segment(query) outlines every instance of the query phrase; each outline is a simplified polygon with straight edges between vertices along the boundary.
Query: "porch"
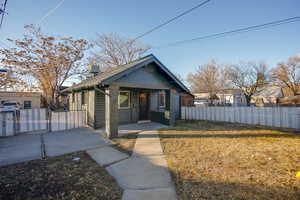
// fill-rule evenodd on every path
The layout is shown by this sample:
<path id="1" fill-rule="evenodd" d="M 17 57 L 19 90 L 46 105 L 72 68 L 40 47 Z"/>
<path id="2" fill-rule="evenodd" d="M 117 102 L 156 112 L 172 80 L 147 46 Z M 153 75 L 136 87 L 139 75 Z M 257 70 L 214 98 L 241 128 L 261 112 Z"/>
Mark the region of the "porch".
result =
<path id="1" fill-rule="evenodd" d="M 166 88 L 150 87 L 144 87 L 136 85 L 130 87 L 128 84 L 113 84 L 106 88 L 105 89 L 105 119 L 104 128 L 108 138 L 116 137 L 120 134 L 125 133 L 122 130 L 123 127 L 129 127 L 133 132 L 137 127 L 137 130 L 148 130 L 143 128 L 145 124 L 141 127 L 140 122 L 153 122 L 151 123 L 145 123 L 150 127 L 155 124 L 154 122 L 171 126 L 175 125 L 176 111 L 179 113 L 176 109 L 179 105 L 179 99 L 176 90 Z"/>
<path id="2" fill-rule="evenodd" d="M 166 128 L 169 126 L 167 125 L 155 122 L 146 122 L 144 123 L 135 123 L 119 125 L 118 128 L 118 137 L 122 137 L 122 136 L 130 134 L 139 133 L 145 131 L 155 131 L 161 128 Z M 106 132 L 105 128 L 101 128 L 96 130 L 97 133 L 106 134 Z"/>

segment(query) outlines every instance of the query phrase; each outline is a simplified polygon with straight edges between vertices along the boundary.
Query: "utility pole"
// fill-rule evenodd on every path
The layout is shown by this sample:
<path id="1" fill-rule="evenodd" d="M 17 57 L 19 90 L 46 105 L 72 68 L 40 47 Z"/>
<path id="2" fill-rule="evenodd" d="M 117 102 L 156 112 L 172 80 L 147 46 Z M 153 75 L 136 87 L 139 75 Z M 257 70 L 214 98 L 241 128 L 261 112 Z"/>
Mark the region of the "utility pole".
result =
<path id="1" fill-rule="evenodd" d="M 1 30 L 3 22 L 4 17 L 6 13 L 6 9 L 7 1 L 9 0 L 2 0 L 2 3 L 0 9 L 0 18 L 1 16 L 0 23 L 0 30 Z"/>

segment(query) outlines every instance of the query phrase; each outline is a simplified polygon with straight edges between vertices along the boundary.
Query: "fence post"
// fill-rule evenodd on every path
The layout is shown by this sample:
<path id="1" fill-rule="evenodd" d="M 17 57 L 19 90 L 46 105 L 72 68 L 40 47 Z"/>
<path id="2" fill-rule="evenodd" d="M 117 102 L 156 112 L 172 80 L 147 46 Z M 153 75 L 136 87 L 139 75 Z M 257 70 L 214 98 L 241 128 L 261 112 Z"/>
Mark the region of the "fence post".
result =
<path id="1" fill-rule="evenodd" d="M 52 113 L 50 109 L 48 107 L 46 111 L 47 113 L 46 118 L 47 124 L 47 128 L 48 132 L 51 132 L 52 130 Z"/>
<path id="2" fill-rule="evenodd" d="M 6 113 L 3 113 L 2 118 L 2 129 L 3 131 L 2 136 L 6 136 L 6 117 L 7 119 Z"/>
<path id="3" fill-rule="evenodd" d="M 17 126 L 16 128 L 17 124 L 17 120 L 16 117 L 17 119 L 16 112 L 15 110 L 13 113 L 13 135 L 16 135 L 17 133 Z"/>

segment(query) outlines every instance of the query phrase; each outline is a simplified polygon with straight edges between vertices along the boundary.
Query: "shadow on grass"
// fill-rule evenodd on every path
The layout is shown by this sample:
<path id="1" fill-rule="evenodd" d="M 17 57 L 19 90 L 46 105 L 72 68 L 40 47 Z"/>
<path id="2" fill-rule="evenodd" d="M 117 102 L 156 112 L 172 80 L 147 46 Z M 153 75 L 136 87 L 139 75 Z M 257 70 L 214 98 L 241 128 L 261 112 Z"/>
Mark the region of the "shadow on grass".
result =
<path id="1" fill-rule="evenodd" d="M 263 200 L 267 199 L 278 200 L 287 199 L 292 200 L 296 200 L 300 199 L 300 187 L 284 187 L 268 186 L 260 184 L 255 184 L 253 179 L 253 184 L 248 184 L 232 182 L 221 182 L 206 180 L 194 180 L 182 178 L 179 174 L 175 174 L 174 172 L 171 172 L 171 176 L 175 183 L 177 193 L 180 200 L 191 200 L 206 199 L 221 200 L 225 199 L 238 200 L 250 200 L 254 199 L 259 200 Z"/>
<path id="2" fill-rule="evenodd" d="M 114 179 L 108 174 L 104 168 L 100 166 L 94 161 L 84 152 L 79 152 L 61 156 L 48 158 L 45 160 L 35 160 L 2 167 L 0 169 L 0 199 L 11 200 L 28 200 L 37 199 L 41 200 L 56 199 L 92 199 L 115 200 L 120 199 L 122 195 L 122 191 L 119 187 Z M 73 158 L 80 158 L 80 160 L 74 161 Z"/>
<path id="3" fill-rule="evenodd" d="M 238 131 L 241 133 L 235 133 L 229 134 L 231 133 L 224 133 L 227 131 L 185 131 L 165 130 L 159 130 L 158 133 L 161 139 L 172 138 L 224 138 L 274 138 L 289 138 L 300 139 L 300 135 L 298 135 L 290 133 L 285 134 L 281 133 L 254 133 L 252 134 L 247 132 L 257 130 L 249 130 L 246 132 Z M 139 138 L 153 138 L 157 137 L 156 132 L 152 134 L 139 135 Z M 137 138 L 133 137 L 127 137 L 126 140 L 134 140 Z"/>
<path id="4" fill-rule="evenodd" d="M 125 153 L 130 156 L 132 155 L 135 144 L 137 137 L 137 133 L 132 133 L 128 134 L 125 134 L 118 137 L 117 138 L 113 138 L 112 141 L 114 145 L 115 148 L 120 151 L 124 153 Z"/>
<path id="5" fill-rule="evenodd" d="M 272 138 L 289 138 L 300 139 L 300 136 L 296 136 L 291 134 L 267 134 L 261 133 L 253 134 L 246 133 L 236 134 L 219 134 L 214 131 L 211 132 L 211 134 L 205 134 L 209 132 L 206 131 L 204 134 L 198 133 L 194 133 L 188 134 L 188 131 L 186 131 L 183 133 L 182 134 L 183 131 L 178 131 L 178 133 L 174 132 L 177 134 L 173 134 L 171 133 L 175 131 L 170 131 L 170 133 L 168 133 L 164 134 L 164 133 L 160 131 L 160 137 L 163 138 L 261 138 L 265 137 Z"/>

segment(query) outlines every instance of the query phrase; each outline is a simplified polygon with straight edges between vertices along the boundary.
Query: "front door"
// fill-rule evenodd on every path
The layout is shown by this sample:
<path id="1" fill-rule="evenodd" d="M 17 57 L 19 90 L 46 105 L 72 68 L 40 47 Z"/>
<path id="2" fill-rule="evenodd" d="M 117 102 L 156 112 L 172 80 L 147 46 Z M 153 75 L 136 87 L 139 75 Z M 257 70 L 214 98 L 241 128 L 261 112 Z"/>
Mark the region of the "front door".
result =
<path id="1" fill-rule="evenodd" d="M 148 120 L 149 118 L 149 93 L 145 92 L 141 92 L 139 95 L 139 120 Z"/>

